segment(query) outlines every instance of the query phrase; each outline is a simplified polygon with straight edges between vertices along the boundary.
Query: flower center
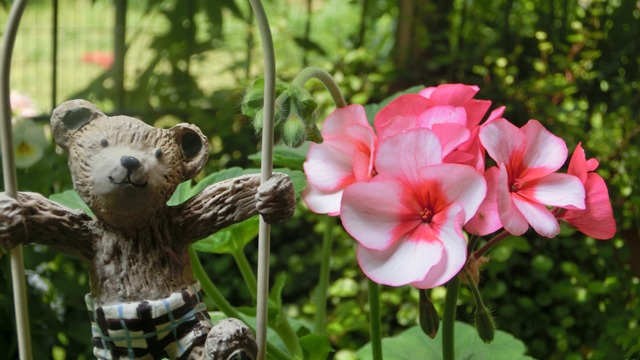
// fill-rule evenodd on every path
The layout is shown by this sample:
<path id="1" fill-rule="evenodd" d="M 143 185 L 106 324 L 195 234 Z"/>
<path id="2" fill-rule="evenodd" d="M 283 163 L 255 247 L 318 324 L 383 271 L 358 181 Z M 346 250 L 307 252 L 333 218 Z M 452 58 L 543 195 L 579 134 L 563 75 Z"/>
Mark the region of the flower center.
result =
<path id="1" fill-rule="evenodd" d="M 511 185 L 510 190 L 512 192 L 516 192 L 520 190 L 524 185 L 524 183 L 521 179 L 517 178 L 516 178 Z"/>
<path id="2" fill-rule="evenodd" d="M 424 223 L 430 223 L 433 217 L 433 211 L 430 209 L 425 207 L 424 209 L 419 212 L 421 218 Z"/>

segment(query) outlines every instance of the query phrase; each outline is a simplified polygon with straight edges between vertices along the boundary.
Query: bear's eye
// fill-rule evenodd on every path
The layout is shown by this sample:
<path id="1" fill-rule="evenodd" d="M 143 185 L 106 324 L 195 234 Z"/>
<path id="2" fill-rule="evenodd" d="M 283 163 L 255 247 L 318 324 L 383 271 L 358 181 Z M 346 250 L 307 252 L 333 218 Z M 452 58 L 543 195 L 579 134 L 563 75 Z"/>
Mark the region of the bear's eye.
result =
<path id="1" fill-rule="evenodd" d="M 100 140 L 100 145 L 103 147 L 107 147 L 109 144 L 108 140 L 104 138 Z"/>
<path id="2" fill-rule="evenodd" d="M 162 157 L 162 153 L 161 149 L 156 149 L 154 154 L 157 159 L 160 159 Z"/>

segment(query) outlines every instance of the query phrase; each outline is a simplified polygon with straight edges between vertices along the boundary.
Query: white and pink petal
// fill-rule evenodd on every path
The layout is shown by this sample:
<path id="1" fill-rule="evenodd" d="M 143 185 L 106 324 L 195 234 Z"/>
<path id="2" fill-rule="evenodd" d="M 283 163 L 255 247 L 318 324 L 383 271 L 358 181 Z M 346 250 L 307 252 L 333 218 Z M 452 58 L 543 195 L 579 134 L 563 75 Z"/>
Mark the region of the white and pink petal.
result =
<path id="1" fill-rule="evenodd" d="M 443 255 L 443 245 L 441 241 L 432 237 L 432 233 L 426 226 L 422 226 L 414 232 L 398 239 L 392 246 L 385 250 L 375 250 L 359 245 L 357 251 L 357 256 L 360 267 L 369 278 L 378 283 L 391 286 L 400 286 L 424 279 L 431 268 L 440 261 Z"/>

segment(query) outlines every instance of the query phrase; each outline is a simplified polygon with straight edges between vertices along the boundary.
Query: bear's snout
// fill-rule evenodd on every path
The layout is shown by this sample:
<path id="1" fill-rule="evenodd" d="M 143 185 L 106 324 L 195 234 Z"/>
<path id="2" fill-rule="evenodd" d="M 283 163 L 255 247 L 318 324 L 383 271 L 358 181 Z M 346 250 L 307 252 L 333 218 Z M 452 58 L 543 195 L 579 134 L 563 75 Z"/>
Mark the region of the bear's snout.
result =
<path id="1" fill-rule="evenodd" d="M 133 170 L 137 168 L 141 165 L 140 161 L 136 158 L 132 156 L 123 156 L 120 158 L 120 162 L 122 166 L 129 170 Z"/>

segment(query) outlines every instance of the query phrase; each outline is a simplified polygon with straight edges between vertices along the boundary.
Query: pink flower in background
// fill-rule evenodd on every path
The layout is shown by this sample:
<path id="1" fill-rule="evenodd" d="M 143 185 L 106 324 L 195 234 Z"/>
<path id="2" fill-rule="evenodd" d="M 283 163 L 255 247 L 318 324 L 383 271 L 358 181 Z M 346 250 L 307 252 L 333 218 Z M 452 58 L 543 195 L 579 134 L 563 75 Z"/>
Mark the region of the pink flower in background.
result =
<path id="1" fill-rule="evenodd" d="M 15 91 L 11 91 L 10 96 L 10 104 L 12 113 L 14 117 L 21 118 L 29 118 L 34 117 L 38 115 L 37 110 L 35 103 L 32 98 L 28 96 Z"/>
<path id="2" fill-rule="evenodd" d="M 322 132 L 324 140 L 322 144 L 311 144 L 304 167 L 308 182 L 308 186 L 302 194 L 304 201 L 311 210 L 317 213 L 333 215 L 339 214 L 342 194 L 345 187 L 359 181 L 367 181 L 372 177 L 373 167 L 373 155 L 375 150 L 376 136 L 366 118 L 364 108 L 359 105 L 352 105 L 337 109 L 326 119 Z"/>
<path id="3" fill-rule="evenodd" d="M 550 133 L 537 120 L 531 120 L 520 129 L 503 119 L 499 119 L 485 126 L 480 131 L 480 139 L 489 154 L 498 164 L 499 172 L 497 182 L 497 203 L 500 220 L 506 231 L 514 235 L 520 235 L 527 231 L 529 224 L 541 235 L 554 238 L 559 232 L 559 225 L 555 217 L 546 206 L 552 206 L 564 208 L 571 207 L 585 209 L 585 192 L 581 181 L 574 175 L 555 173 L 565 162 L 567 155 L 567 149 L 563 140 Z"/>
<path id="4" fill-rule="evenodd" d="M 565 220 L 583 233 L 597 239 L 611 239 L 615 234 L 616 230 L 616 226 L 606 184 L 600 175 L 594 172 L 599 165 L 597 159 L 593 159 L 586 160 L 586 156 L 580 142 L 576 147 L 569 164 L 568 173 L 579 178 L 585 188 L 586 197 L 585 202 L 586 206 L 583 210 L 570 208 L 561 212 L 559 218 Z"/>
<path id="5" fill-rule="evenodd" d="M 107 51 L 91 51 L 89 52 L 85 52 L 82 56 L 82 61 L 83 63 L 100 65 L 99 66 L 104 69 L 109 69 L 114 61 L 114 53 Z"/>
<path id="6" fill-rule="evenodd" d="M 441 285 L 457 274 L 466 261 L 466 241 L 461 228 L 478 208 L 486 194 L 486 185 L 482 175 L 469 166 L 456 164 L 442 164 L 442 152 L 439 138 L 433 131 L 426 129 L 414 129 L 381 140 L 374 165 L 379 174 L 369 182 L 357 182 L 344 189 L 341 211 L 341 219 L 345 228 L 359 243 L 357 253 L 359 264 L 367 276 L 378 283 L 396 286 L 410 284 L 419 288 L 430 288 Z"/>

